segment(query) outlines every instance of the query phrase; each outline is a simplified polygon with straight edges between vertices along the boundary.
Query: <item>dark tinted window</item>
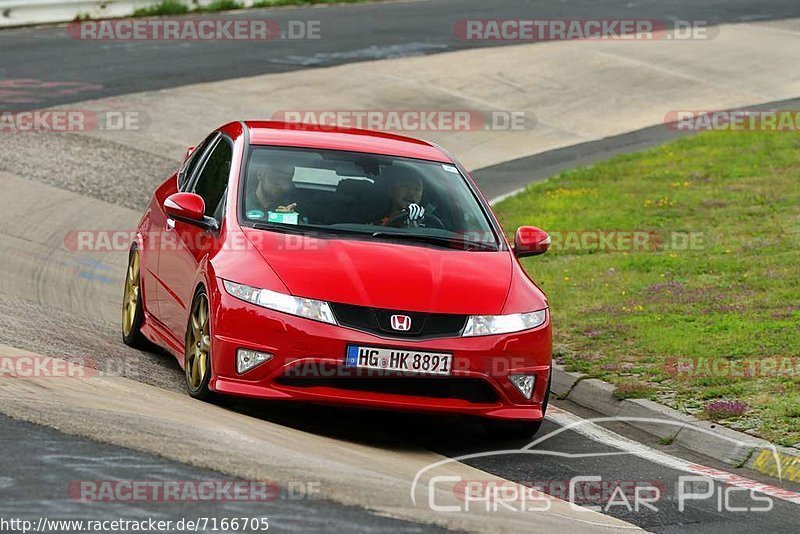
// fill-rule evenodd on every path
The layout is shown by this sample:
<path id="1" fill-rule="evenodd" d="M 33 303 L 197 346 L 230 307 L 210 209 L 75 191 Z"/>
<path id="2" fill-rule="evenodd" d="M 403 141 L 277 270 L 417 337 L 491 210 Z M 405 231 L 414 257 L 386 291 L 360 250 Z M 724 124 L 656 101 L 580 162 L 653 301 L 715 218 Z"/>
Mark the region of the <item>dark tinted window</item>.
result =
<path id="1" fill-rule="evenodd" d="M 232 160 L 233 150 L 227 139 L 221 138 L 211 152 L 207 159 L 195 185 L 194 192 L 202 197 L 205 202 L 205 216 L 214 217 L 221 202 L 228 183 Z"/>
<path id="2" fill-rule="evenodd" d="M 182 168 L 179 175 L 179 189 L 184 190 L 200 162 L 203 160 L 203 154 L 211 143 L 217 136 L 218 134 L 215 132 L 202 141 L 194 150 Z"/>
<path id="3" fill-rule="evenodd" d="M 428 245 L 432 242 L 461 246 L 471 250 L 497 250 L 498 243 L 490 223 L 464 177 L 454 164 L 382 155 L 305 148 L 301 149 L 253 146 L 250 151 L 244 186 L 242 190 L 241 214 L 245 222 L 294 226 L 293 231 L 336 231 L 337 235 L 356 234 L 361 238 L 416 240 Z"/>

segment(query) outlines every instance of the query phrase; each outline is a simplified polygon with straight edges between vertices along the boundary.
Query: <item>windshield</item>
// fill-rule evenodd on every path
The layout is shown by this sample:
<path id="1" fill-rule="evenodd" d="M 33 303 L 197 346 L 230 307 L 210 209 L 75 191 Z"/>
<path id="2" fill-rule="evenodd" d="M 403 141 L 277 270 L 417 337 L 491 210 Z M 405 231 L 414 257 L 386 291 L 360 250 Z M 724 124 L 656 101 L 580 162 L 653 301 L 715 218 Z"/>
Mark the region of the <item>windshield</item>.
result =
<path id="1" fill-rule="evenodd" d="M 497 239 L 487 218 L 462 175 L 454 165 L 396 157 L 326 150 L 281 148 L 254 146 L 250 150 L 240 208 L 243 223 L 258 228 L 293 232 L 344 235 L 358 238 L 386 240 L 470 250 L 498 250 Z"/>

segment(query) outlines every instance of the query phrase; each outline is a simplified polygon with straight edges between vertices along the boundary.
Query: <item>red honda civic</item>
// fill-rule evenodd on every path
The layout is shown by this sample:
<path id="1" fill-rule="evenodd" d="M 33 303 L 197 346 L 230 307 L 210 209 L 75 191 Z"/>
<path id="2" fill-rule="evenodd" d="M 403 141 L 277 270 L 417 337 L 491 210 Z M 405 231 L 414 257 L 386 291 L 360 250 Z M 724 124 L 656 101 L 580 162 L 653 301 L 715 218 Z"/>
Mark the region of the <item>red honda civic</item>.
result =
<path id="1" fill-rule="evenodd" d="M 549 235 L 535 227 L 518 228 L 513 247 L 465 168 L 439 146 L 406 137 L 369 131 L 254 121 L 228 123 L 189 151 L 180 170 L 157 188 L 138 227 L 125 282 L 122 325 L 124 343 L 144 349 L 150 341 L 174 354 L 183 368 L 190 396 L 200 399 L 228 395 L 433 413 L 473 415 L 510 434 L 533 435 L 542 423 L 549 398 L 552 344 L 547 298 L 522 269 L 517 258 L 547 251 Z"/>

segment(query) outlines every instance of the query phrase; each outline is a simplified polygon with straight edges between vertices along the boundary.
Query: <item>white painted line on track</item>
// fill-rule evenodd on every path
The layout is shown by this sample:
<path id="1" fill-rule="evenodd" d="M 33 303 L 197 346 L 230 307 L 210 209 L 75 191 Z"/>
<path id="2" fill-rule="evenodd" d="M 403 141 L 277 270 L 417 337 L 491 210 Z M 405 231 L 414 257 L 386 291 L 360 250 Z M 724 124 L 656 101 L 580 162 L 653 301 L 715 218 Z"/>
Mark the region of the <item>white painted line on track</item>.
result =
<path id="1" fill-rule="evenodd" d="M 445 464 L 495 456 L 516 455 L 551 456 L 566 458 L 580 458 L 633 455 L 654 463 L 673 469 L 712 479 L 718 482 L 774 497 L 795 504 L 800 504 L 800 493 L 785 489 L 771 484 L 763 483 L 719 469 L 692 462 L 666 453 L 616 433 L 597 424 L 604 422 L 619 422 L 634 421 L 682 426 L 688 426 L 684 422 L 634 417 L 602 417 L 586 419 L 560 408 L 550 405 L 545 418 L 557 424 L 559 428 L 535 439 L 527 445 L 518 449 L 510 449 L 480 452 L 451 457 L 431 464 L 418 471 L 412 483 L 411 492 L 411 499 L 416 505 L 416 487 L 423 474 Z M 569 453 L 538 448 L 534 448 L 551 438 L 566 431 L 573 431 L 596 442 L 618 449 L 611 452 Z M 706 432 L 702 427 L 690 426 L 695 431 Z"/>
<path id="2" fill-rule="evenodd" d="M 536 445 L 557 434 L 569 430 L 573 431 L 597 442 L 610 446 L 652 462 L 674 469 L 708 477 L 726 484 L 747 489 L 796 504 L 800 504 L 800 494 L 774 485 L 760 482 L 722 470 L 702 465 L 668 454 L 644 444 L 622 436 L 597 424 L 599 422 L 624 422 L 628 420 L 640 420 L 644 418 L 605 417 L 585 419 L 563 409 L 551 406 L 547 410 L 547 419 L 561 426 L 561 428 L 533 441 L 521 450 L 529 451 Z M 664 425 L 670 423 L 663 420 Z"/>
<path id="3" fill-rule="evenodd" d="M 528 187 L 526 186 L 514 190 L 504 194 L 498 196 L 488 201 L 491 206 L 493 206 L 500 202 L 518 194 L 524 191 Z M 539 181 L 535 183 L 540 183 Z"/>

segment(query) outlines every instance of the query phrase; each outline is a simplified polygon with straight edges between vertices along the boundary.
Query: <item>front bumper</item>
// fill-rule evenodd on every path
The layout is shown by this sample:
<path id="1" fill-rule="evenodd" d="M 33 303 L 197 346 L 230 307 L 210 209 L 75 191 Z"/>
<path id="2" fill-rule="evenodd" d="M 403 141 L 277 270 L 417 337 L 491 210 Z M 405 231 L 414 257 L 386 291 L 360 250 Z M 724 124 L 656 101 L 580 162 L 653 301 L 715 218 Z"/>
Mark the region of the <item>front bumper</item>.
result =
<path id="1" fill-rule="evenodd" d="M 261 308 L 239 300 L 217 289 L 212 323 L 212 376 L 209 388 L 219 393 L 263 399 L 286 400 L 408 411 L 452 413 L 507 420 L 540 420 L 551 368 L 552 340 L 550 317 L 537 329 L 518 333 L 468 338 L 444 338 L 415 341 L 382 337 L 344 327 L 322 323 Z M 364 371 L 357 379 L 353 369 L 344 367 L 347 345 L 364 345 L 423 351 L 449 353 L 453 354 L 453 372 L 450 378 L 410 375 L 386 377 Z M 241 375 L 236 372 L 236 351 L 240 348 L 274 354 L 273 359 Z M 508 379 L 509 374 L 531 374 L 537 377 L 531 400 L 526 399 Z M 391 388 L 382 388 L 380 384 L 388 380 L 392 381 Z"/>

